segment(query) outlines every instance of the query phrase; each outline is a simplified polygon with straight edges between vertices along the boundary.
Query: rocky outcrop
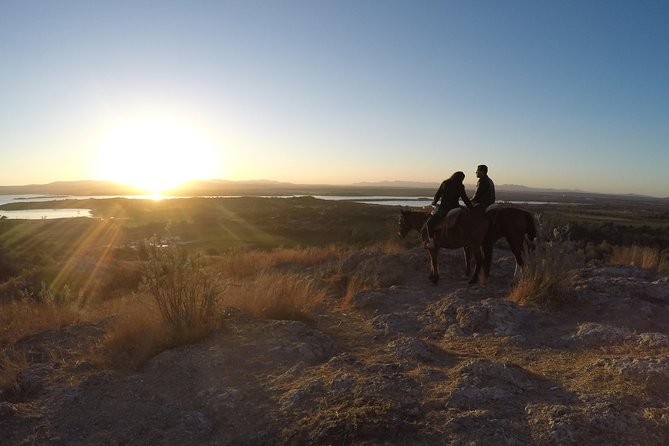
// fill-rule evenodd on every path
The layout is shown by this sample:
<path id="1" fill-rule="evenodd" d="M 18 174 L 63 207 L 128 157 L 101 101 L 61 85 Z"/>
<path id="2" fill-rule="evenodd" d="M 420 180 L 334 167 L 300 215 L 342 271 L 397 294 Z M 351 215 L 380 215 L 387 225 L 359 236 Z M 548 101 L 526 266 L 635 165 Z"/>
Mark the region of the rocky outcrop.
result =
<path id="1" fill-rule="evenodd" d="M 669 324 L 669 284 L 666 277 L 634 268 L 612 266 L 582 269 L 573 279 L 574 305 L 555 311 L 518 305 L 505 299 L 512 285 L 513 257 L 499 256 L 489 285 L 469 287 L 459 279 L 460 270 L 434 286 L 427 283 L 424 251 L 395 254 L 363 253 L 351 256 L 342 267 L 343 274 L 369 274 L 378 285 L 355 294 L 348 309 L 335 302 L 312 322 L 257 320 L 230 309 L 221 330 L 202 342 L 165 351 L 131 374 L 82 365 L 66 354 L 54 358 L 44 353 L 57 346 L 65 353 L 74 342 L 95 342 L 107 326 L 72 326 L 21 341 L 13 346 L 32 360 L 19 374 L 14 394 L 3 394 L 0 403 L 0 441 L 3 445 L 176 444 L 187 445 L 364 444 L 487 444 L 510 445 L 669 444 Z M 444 267 L 462 268 L 460 253 L 451 254 Z"/>

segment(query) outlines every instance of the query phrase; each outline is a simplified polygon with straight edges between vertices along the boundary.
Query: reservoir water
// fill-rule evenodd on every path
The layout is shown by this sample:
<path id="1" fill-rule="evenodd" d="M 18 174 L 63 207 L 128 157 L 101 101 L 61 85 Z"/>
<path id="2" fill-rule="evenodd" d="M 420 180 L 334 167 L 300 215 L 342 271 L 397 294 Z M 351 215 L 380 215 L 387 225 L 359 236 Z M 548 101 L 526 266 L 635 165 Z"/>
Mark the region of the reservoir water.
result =
<path id="1" fill-rule="evenodd" d="M 90 209 L 76 208 L 59 208 L 57 209 L 45 207 L 40 209 L 16 210 L 6 210 L 0 209 L 0 218 L 36 220 L 70 218 L 91 218 L 92 216 Z M 28 202 L 46 202 L 70 199 L 76 200 L 89 199 L 130 198 L 135 199 L 155 199 L 156 197 L 152 195 L 120 196 L 85 196 L 63 195 L 45 195 L 28 194 L 24 195 L 0 195 L 0 206 L 6 204 Z M 175 197 L 161 197 L 164 198 L 177 198 Z"/>
<path id="2" fill-rule="evenodd" d="M 320 195 L 312 197 L 317 199 L 328 200 L 350 201 L 368 204 L 391 206 L 422 207 L 430 204 L 433 199 L 426 197 L 373 196 L 341 196 Z M 92 217 L 90 210 L 78 208 L 74 209 L 55 209 L 46 207 L 42 209 L 18 210 L 6 210 L 0 209 L 0 217 L 11 219 L 44 219 L 75 218 L 79 217 L 88 218 Z M 79 200 L 88 199 L 104 199 L 117 198 L 140 199 L 162 199 L 183 198 L 187 197 L 144 195 L 120 196 L 84 196 L 60 195 L 56 196 L 42 195 L 0 195 L 0 206 L 9 203 L 32 202 L 44 202 L 69 199 Z M 525 201 L 523 202 L 510 202 L 517 204 L 545 204 L 549 202 Z M 293 198 L 298 196 L 280 196 L 279 198 Z M 224 196 L 211 197 L 214 198 L 223 198 Z"/>

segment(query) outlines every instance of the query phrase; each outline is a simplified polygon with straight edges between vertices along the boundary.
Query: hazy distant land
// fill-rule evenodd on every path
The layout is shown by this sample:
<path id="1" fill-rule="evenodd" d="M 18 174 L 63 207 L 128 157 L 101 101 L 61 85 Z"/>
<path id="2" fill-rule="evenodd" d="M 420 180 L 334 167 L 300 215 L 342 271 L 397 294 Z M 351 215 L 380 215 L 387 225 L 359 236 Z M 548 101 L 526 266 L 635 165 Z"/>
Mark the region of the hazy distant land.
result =
<path id="1" fill-rule="evenodd" d="M 163 191 L 164 196 L 233 196 L 248 195 L 253 196 L 332 195 L 366 196 L 373 195 L 383 196 L 432 197 L 438 187 L 438 183 L 397 181 L 364 182 L 347 185 L 299 184 L 266 180 L 244 181 L 212 180 L 190 182 L 168 191 Z M 669 202 L 669 197 L 661 198 L 630 194 L 604 194 L 573 190 L 533 188 L 520 185 L 496 185 L 498 201 L 540 201 L 590 203 L 594 200 L 650 201 L 654 204 Z M 81 180 L 83 181 L 61 181 L 44 184 L 37 184 L 13 186 L 0 186 L 0 194 L 7 195 L 32 194 L 67 195 L 143 195 L 147 192 L 130 185 L 104 181 Z M 467 190 L 473 194 L 474 185 L 466 185 Z"/>

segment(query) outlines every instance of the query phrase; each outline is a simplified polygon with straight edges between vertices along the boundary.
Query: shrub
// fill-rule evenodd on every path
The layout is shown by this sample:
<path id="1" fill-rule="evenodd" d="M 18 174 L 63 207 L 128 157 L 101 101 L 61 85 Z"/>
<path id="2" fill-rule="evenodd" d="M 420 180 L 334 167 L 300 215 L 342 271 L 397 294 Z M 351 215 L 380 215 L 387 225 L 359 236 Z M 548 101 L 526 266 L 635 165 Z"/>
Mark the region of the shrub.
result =
<path id="1" fill-rule="evenodd" d="M 217 277 L 206 270 L 200 254 L 190 254 L 173 245 L 163 246 L 158 246 L 154 243 L 147 248 L 149 259 L 146 265 L 142 283 L 144 287 L 154 299 L 163 318 L 170 326 L 176 337 L 188 336 L 188 332 L 199 330 L 203 327 L 214 328 L 218 321 L 218 305 L 222 292 L 222 288 Z"/>

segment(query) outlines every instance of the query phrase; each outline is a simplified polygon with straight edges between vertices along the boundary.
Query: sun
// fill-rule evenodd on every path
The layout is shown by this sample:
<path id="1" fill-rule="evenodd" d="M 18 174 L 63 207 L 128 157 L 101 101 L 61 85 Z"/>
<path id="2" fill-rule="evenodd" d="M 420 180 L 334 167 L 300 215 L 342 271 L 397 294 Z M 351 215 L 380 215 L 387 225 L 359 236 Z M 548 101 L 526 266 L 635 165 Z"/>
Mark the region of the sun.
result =
<path id="1" fill-rule="evenodd" d="M 162 118 L 143 118 L 126 122 L 113 129 L 103 140 L 98 149 L 97 178 L 128 184 L 142 189 L 148 193 L 160 193 L 192 180 L 215 178 L 221 170 L 215 146 L 203 132 L 181 121 Z"/>

